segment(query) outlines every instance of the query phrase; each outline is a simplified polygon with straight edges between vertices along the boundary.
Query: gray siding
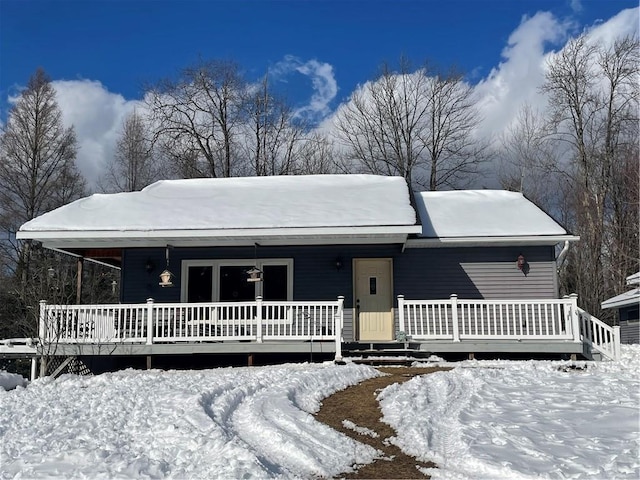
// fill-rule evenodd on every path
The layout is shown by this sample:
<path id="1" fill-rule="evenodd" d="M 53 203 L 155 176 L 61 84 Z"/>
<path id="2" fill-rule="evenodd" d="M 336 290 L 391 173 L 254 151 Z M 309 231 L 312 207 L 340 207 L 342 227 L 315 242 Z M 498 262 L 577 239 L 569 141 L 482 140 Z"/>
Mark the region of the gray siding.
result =
<path id="1" fill-rule="evenodd" d="M 511 299 L 557 298 L 557 289 L 555 260 L 553 247 L 490 247 L 419 249 L 407 249 L 403 255 L 394 260 L 395 291 L 409 299 L 438 299 L 447 298 L 452 294 L 457 294 L 459 298 L 478 299 L 506 298 Z M 516 259 L 521 252 L 529 263 L 529 271 L 526 276 L 516 266 Z"/>
<path id="2" fill-rule="evenodd" d="M 619 309 L 620 323 L 620 333 L 621 343 L 626 344 L 636 344 L 640 343 L 640 325 L 638 317 L 638 312 L 639 308 L 638 305 L 624 307 Z"/>
<path id="3" fill-rule="evenodd" d="M 634 321 L 626 321 L 620 322 L 620 340 L 622 344 L 640 344 L 640 324 L 637 319 Z"/>

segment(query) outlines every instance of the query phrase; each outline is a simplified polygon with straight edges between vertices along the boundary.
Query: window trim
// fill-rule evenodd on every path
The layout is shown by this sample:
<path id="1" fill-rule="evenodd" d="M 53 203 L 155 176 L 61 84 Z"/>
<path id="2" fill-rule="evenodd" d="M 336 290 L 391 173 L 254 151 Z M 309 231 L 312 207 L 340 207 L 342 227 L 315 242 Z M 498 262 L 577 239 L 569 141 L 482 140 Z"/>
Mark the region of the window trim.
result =
<path id="1" fill-rule="evenodd" d="M 193 267 L 212 266 L 212 302 L 219 302 L 220 293 L 219 289 L 220 277 L 220 266 L 239 266 L 248 265 L 255 266 L 262 271 L 264 266 L 275 265 L 283 265 L 287 267 L 287 301 L 293 301 L 293 280 L 294 266 L 293 258 L 270 258 L 248 259 L 235 259 L 196 259 L 182 260 L 181 265 L 181 289 L 180 300 L 183 304 L 187 301 L 188 285 L 188 268 Z M 263 281 L 255 283 L 255 296 L 262 296 L 263 292 Z"/>

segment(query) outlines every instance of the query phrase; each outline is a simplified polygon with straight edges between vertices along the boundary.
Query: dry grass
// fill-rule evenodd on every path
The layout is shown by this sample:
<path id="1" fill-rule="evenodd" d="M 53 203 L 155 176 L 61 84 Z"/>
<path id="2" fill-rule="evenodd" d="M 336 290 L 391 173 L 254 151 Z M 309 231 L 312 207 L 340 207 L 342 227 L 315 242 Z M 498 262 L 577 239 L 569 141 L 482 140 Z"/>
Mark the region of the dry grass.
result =
<path id="1" fill-rule="evenodd" d="M 368 380 L 339 392 L 323 400 L 322 407 L 315 417 L 320 421 L 345 434 L 363 443 L 370 445 L 384 453 L 384 458 L 378 460 L 371 464 L 360 466 L 355 466 L 357 470 L 345 474 L 342 478 L 355 479 L 422 479 L 429 478 L 420 472 L 416 467 L 436 467 L 431 463 L 425 463 L 403 453 L 398 447 L 388 444 L 385 440 L 396 435 L 395 431 L 388 425 L 380 421 L 381 413 L 379 405 L 376 398 L 379 391 L 392 384 L 406 381 L 413 377 L 450 369 L 435 367 L 418 368 L 408 367 L 381 367 L 377 369 L 389 375 Z M 375 438 L 360 434 L 343 426 L 343 420 L 348 420 L 361 427 L 365 427 L 376 432 L 379 436 Z"/>

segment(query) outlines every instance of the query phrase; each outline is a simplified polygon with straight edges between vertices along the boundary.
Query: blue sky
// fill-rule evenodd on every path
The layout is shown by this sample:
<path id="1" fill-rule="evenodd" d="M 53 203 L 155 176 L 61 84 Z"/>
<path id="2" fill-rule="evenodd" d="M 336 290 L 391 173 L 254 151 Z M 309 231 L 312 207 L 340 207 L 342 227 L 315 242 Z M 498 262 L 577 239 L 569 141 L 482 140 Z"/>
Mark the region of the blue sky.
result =
<path id="1" fill-rule="evenodd" d="M 214 1 L 116 0 L 76 1 L 0 0 L 0 94 L 3 98 L 25 83 L 36 67 L 41 66 L 55 79 L 65 80 L 84 79 L 98 80 L 111 91 L 122 94 L 126 99 L 140 98 L 144 84 L 176 73 L 200 58 L 233 59 L 239 63 L 250 79 L 259 77 L 287 56 L 292 56 L 304 63 L 312 59 L 332 65 L 338 88 L 336 102 L 348 97 L 356 85 L 372 78 L 382 61 L 396 62 L 403 54 L 417 64 L 427 60 L 442 66 L 457 65 L 474 81 L 486 76 L 499 61 L 508 37 L 525 16 L 532 16 L 539 11 L 552 12 L 557 18 L 572 21 L 577 29 L 608 18 L 623 9 L 638 6 L 637 1 L 619 0 L 528 0 L 454 0 L 450 1 L 408 0 L 384 1 L 368 0 L 254 1 Z M 308 93 L 308 78 L 292 75 L 287 80 L 286 89 L 295 101 Z"/>
<path id="2" fill-rule="evenodd" d="M 98 178 L 111 157 L 124 117 L 140 105 L 144 85 L 168 77 L 175 77 L 181 69 L 194 64 L 199 58 L 233 60 L 241 66 L 248 81 L 260 79 L 267 71 L 272 72 L 273 84 L 316 123 L 325 122 L 346 102 L 356 86 L 374 78 L 382 62 L 396 63 L 404 55 L 417 66 L 426 61 L 444 68 L 455 66 L 464 72 L 477 93 L 483 122 L 481 134 L 497 137 L 509 126 L 524 103 L 542 107 L 546 101 L 539 93 L 548 57 L 562 48 L 568 39 L 586 31 L 598 42 L 606 44 L 622 34 L 638 34 L 638 0 L 298 0 L 175 1 L 163 0 L 0 0 L 0 124 L 4 123 L 12 101 L 38 66 L 43 67 L 52 78 L 65 123 L 74 125 L 79 142 L 78 165 L 90 182 Z"/>

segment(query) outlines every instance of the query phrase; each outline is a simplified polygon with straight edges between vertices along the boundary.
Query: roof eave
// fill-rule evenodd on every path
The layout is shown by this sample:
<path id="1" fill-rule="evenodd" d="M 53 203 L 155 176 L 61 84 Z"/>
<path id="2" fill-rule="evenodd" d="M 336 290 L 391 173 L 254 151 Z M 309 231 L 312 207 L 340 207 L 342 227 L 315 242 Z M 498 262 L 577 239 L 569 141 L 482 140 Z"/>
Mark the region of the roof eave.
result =
<path id="1" fill-rule="evenodd" d="M 430 238 L 410 238 L 407 242 L 406 248 L 439 248 L 469 246 L 494 246 L 517 245 L 555 245 L 567 241 L 571 242 L 580 240 L 580 236 L 570 235 L 526 235 L 524 236 L 506 236 L 494 237 L 490 236 L 456 237 Z"/>
<path id="2" fill-rule="evenodd" d="M 30 239 L 40 241 L 47 248 L 64 250 L 77 248 L 100 247 L 127 248 L 162 247 L 168 244 L 177 247 L 202 246 L 252 246 L 257 242 L 263 245 L 317 245 L 331 243 L 347 244 L 362 243 L 404 243 L 409 235 L 419 232 L 421 227 L 417 225 L 400 225 L 394 226 L 319 227 L 303 228 L 251 229 L 191 230 L 106 231 L 19 231 L 17 239 Z"/>

